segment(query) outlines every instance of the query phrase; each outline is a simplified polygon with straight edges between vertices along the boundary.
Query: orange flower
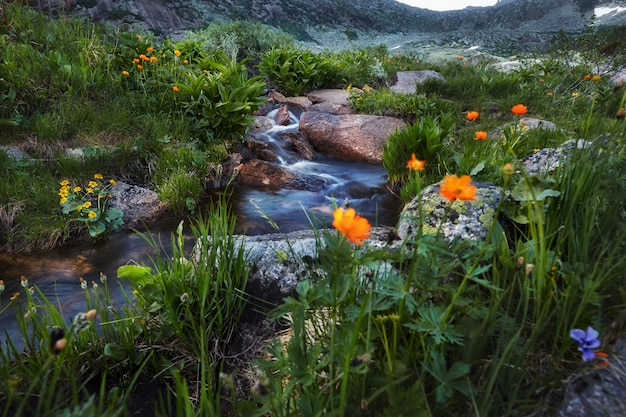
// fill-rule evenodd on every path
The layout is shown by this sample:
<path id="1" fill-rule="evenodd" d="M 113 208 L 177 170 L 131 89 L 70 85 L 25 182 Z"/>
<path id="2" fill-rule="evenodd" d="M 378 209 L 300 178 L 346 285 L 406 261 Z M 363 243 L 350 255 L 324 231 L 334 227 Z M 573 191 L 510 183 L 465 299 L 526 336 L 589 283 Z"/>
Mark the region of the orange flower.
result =
<path id="1" fill-rule="evenodd" d="M 474 200 L 476 193 L 476 186 L 470 185 L 472 180 L 470 176 L 466 175 L 461 176 L 460 178 L 455 175 L 445 175 L 443 182 L 440 186 L 440 195 L 453 203 L 456 199 L 463 200 Z"/>
<path id="2" fill-rule="evenodd" d="M 517 105 L 513 106 L 511 110 L 513 114 L 518 115 L 522 115 L 526 113 L 527 111 L 527 106 L 526 106 L 522 104 L 515 104 Z"/>
<path id="3" fill-rule="evenodd" d="M 590 74 L 586 74 L 584 77 L 586 81 L 587 80 L 591 79 L 591 75 Z"/>
<path id="4" fill-rule="evenodd" d="M 475 131 L 475 136 L 474 140 L 486 140 L 487 136 L 487 132 L 483 131 L 477 131 L 476 133 Z"/>
<path id="5" fill-rule="evenodd" d="M 353 208 L 349 208 L 346 210 L 342 208 L 337 208 L 333 213 L 334 220 L 332 224 L 347 239 L 351 242 L 361 246 L 363 240 L 368 238 L 371 227 L 367 219 L 357 215 Z"/>
<path id="6" fill-rule="evenodd" d="M 154 56 L 153 56 L 149 58 L 150 62 L 154 62 L 158 61 L 158 58 Z"/>
<path id="7" fill-rule="evenodd" d="M 129 72 L 127 71 L 122 71 L 122 75 L 124 76 L 128 76 L 129 74 Z"/>
<path id="8" fill-rule="evenodd" d="M 133 61 L 134 63 L 138 63 L 141 61 L 137 58 L 134 58 Z"/>
<path id="9" fill-rule="evenodd" d="M 476 120 L 479 116 L 481 114 L 477 111 L 470 111 L 466 113 L 466 118 L 469 122 L 470 121 Z"/>
<path id="10" fill-rule="evenodd" d="M 548 92 L 547 95 L 548 97 L 552 97 L 553 95 L 553 93 L 552 92 Z"/>
<path id="11" fill-rule="evenodd" d="M 154 51 L 154 48 L 153 47 L 149 47 L 145 50 L 148 52 L 150 52 Z"/>
<path id="12" fill-rule="evenodd" d="M 174 85 L 172 88 L 174 92 L 178 92 L 179 90 L 179 88 L 178 87 Z"/>
<path id="13" fill-rule="evenodd" d="M 142 61 L 147 61 L 150 59 L 144 54 L 140 54 L 139 57 Z"/>
<path id="14" fill-rule="evenodd" d="M 137 69 L 139 70 L 143 70 L 143 66 L 141 65 L 137 65 Z"/>
<path id="15" fill-rule="evenodd" d="M 592 81 L 596 81 L 596 82 L 600 80 L 601 78 L 601 76 L 597 74 L 595 74 L 594 76 L 593 74 Z"/>
<path id="16" fill-rule="evenodd" d="M 181 57 L 181 52 L 178 50 L 174 50 L 174 54 L 179 57 L 180 55 Z"/>
<path id="17" fill-rule="evenodd" d="M 417 171 L 422 171 L 424 170 L 424 166 L 426 162 L 425 160 L 417 160 L 416 157 L 415 153 L 412 153 L 411 159 L 407 162 L 406 168 Z"/>

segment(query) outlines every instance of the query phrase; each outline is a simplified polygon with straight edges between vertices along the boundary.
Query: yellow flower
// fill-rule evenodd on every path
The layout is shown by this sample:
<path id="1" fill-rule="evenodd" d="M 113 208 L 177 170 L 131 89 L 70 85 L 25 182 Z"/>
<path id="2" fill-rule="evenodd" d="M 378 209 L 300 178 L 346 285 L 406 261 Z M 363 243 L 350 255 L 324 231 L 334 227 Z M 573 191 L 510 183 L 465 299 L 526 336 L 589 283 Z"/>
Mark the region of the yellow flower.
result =
<path id="1" fill-rule="evenodd" d="M 601 76 L 597 74 L 595 74 L 594 76 L 593 74 L 592 81 L 599 81 L 601 78 Z"/>
<path id="2" fill-rule="evenodd" d="M 93 188 L 88 187 L 87 189 L 86 187 L 86 192 L 89 194 L 93 193 L 94 189 L 93 191 Z"/>
<path id="3" fill-rule="evenodd" d="M 63 188 L 59 191 L 58 195 L 62 197 L 67 197 L 69 194 L 69 190 L 67 188 Z"/>
<path id="4" fill-rule="evenodd" d="M 417 171 L 422 171 L 424 170 L 424 166 L 426 162 L 425 160 L 417 160 L 415 153 L 412 153 L 411 158 L 407 163 L 406 168 Z"/>
<path id="5" fill-rule="evenodd" d="M 78 205 L 76 208 L 77 211 L 79 211 L 83 209 L 83 205 Z"/>
<path id="6" fill-rule="evenodd" d="M 124 76 L 128 76 L 129 74 L 129 72 L 127 71 L 122 71 L 122 75 Z"/>
<path id="7" fill-rule="evenodd" d="M 63 204 L 67 202 L 67 198 L 66 197 L 62 197 L 60 200 L 60 204 Z"/>
<path id="8" fill-rule="evenodd" d="M 80 186 L 76 186 L 75 188 L 74 186 L 73 192 L 77 193 L 82 191 L 82 188 Z"/>
<path id="9" fill-rule="evenodd" d="M 68 180 L 64 180 L 60 182 L 60 185 L 64 187 L 68 185 L 69 185 L 69 181 Z"/>
<path id="10" fill-rule="evenodd" d="M 483 131 L 477 131 L 476 133 L 475 131 L 475 136 L 474 140 L 486 140 L 487 136 L 487 132 Z"/>
<path id="11" fill-rule="evenodd" d="M 371 227 L 367 219 L 357 215 L 353 208 L 349 208 L 346 210 L 342 208 L 337 208 L 333 213 L 334 220 L 332 224 L 347 239 L 351 242 L 361 246 L 363 240 L 368 238 Z"/>
<path id="12" fill-rule="evenodd" d="M 526 106 L 522 104 L 515 104 L 517 105 L 513 106 L 511 110 L 513 114 L 518 115 L 522 115 L 526 113 L 527 111 L 527 106 Z"/>
<path id="13" fill-rule="evenodd" d="M 89 201 L 88 201 L 84 203 L 83 206 L 84 208 L 88 208 L 91 207 L 92 203 Z"/>
<path id="14" fill-rule="evenodd" d="M 186 59 L 184 60 L 183 61 L 184 64 L 188 64 L 188 60 Z"/>
<path id="15" fill-rule="evenodd" d="M 109 182 L 111 185 L 115 185 L 116 183 L 117 182 L 113 179 L 110 179 Z"/>
<path id="16" fill-rule="evenodd" d="M 473 121 L 477 119 L 479 117 L 480 113 L 477 111 L 468 111 L 466 115 L 466 119 L 469 121 Z"/>
<path id="17" fill-rule="evenodd" d="M 94 178 L 97 179 L 103 179 L 103 176 L 100 174 L 94 174 Z"/>
<path id="18" fill-rule="evenodd" d="M 580 94 L 578 92 L 574 92 L 571 94 L 572 97 L 576 97 Z"/>
<path id="19" fill-rule="evenodd" d="M 92 219 L 96 218 L 97 217 L 97 213 L 94 211 L 90 211 L 88 215 L 89 218 Z"/>
<path id="20" fill-rule="evenodd" d="M 179 57 L 180 55 L 181 57 L 181 52 L 178 50 L 174 50 L 174 54 Z"/>
<path id="21" fill-rule="evenodd" d="M 453 203 L 456 199 L 463 200 L 474 200 L 476 193 L 476 186 L 470 185 L 472 180 L 470 176 L 466 175 L 461 176 L 460 178 L 455 175 L 445 175 L 443 182 L 440 186 L 440 195 Z"/>
<path id="22" fill-rule="evenodd" d="M 10 301 L 13 301 L 18 298 L 20 294 L 17 292 L 16 292 L 10 297 Z"/>
<path id="23" fill-rule="evenodd" d="M 93 188 L 97 187 L 99 185 L 94 181 L 89 181 L 88 183 L 88 187 Z"/>

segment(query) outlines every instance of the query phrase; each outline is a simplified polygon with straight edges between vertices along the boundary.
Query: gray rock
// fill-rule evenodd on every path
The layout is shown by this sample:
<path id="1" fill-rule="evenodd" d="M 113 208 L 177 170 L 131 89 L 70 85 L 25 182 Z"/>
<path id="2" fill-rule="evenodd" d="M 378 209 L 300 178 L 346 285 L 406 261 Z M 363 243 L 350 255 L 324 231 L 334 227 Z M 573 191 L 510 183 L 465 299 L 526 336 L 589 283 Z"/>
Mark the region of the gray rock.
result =
<path id="1" fill-rule="evenodd" d="M 20 149 L 14 146 L 0 146 L 0 151 L 1 151 L 5 152 L 10 159 L 19 160 L 25 160 L 32 159 L 32 157 L 24 152 Z"/>
<path id="2" fill-rule="evenodd" d="M 564 143 L 557 148 L 544 148 L 535 153 L 530 155 L 522 160 L 525 172 L 528 174 L 534 174 L 547 175 L 553 172 L 567 160 L 567 153 L 575 147 L 579 149 L 583 149 L 591 145 L 591 142 L 580 139 L 578 140 L 571 140 Z"/>
<path id="3" fill-rule="evenodd" d="M 112 197 L 109 201 L 109 206 L 123 211 L 124 228 L 140 228 L 144 224 L 150 224 L 165 213 L 167 208 L 166 204 L 159 200 L 157 193 L 155 191 L 121 182 L 118 182 L 111 190 Z"/>
<path id="4" fill-rule="evenodd" d="M 488 232 L 492 225 L 502 194 L 502 188 L 490 183 L 473 183 L 477 188 L 476 199 L 472 201 L 464 201 L 456 200 L 448 211 L 449 201 L 439 195 L 439 183 L 426 187 L 421 194 L 421 208 L 423 212 L 423 233 L 428 234 L 436 234 L 439 228 L 440 236 L 450 243 L 456 239 L 480 241 L 486 238 Z M 420 203 L 417 197 L 404 207 L 398 223 L 397 234 L 402 240 L 415 239 L 419 223 L 419 211 Z"/>
<path id="5" fill-rule="evenodd" d="M 247 260 L 251 269 L 247 291 L 253 298 L 259 298 L 271 304 L 276 304 L 282 301 L 286 296 L 292 295 L 299 282 L 315 273 L 315 262 L 318 255 L 318 239 L 314 230 L 304 230 L 283 234 L 269 234 L 257 236 L 240 236 L 241 241 L 245 246 Z M 386 228 L 372 228 L 369 238 L 363 242 L 363 247 L 381 248 L 386 247 L 390 239 L 390 230 Z M 329 233 L 338 233 L 330 229 Z M 316 233 L 325 233 L 321 230 Z"/>
<path id="6" fill-rule="evenodd" d="M 307 94 L 307 98 L 314 104 L 318 103 L 327 102 L 335 104 L 342 106 L 351 106 L 349 99 L 348 101 L 349 93 L 347 90 L 339 89 L 324 89 L 312 91 Z"/>
<path id="7" fill-rule="evenodd" d="M 566 394 L 561 406 L 557 409 L 556 417 L 591 417 L 626 416 L 626 381 L 623 376 L 626 372 L 626 337 L 618 340 L 609 357 L 609 366 L 601 369 L 589 368 L 576 378 L 570 378 L 566 386 Z"/>
<path id="8" fill-rule="evenodd" d="M 429 80 L 436 80 L 444 82 L 446 81 L 444 77 L 436 71 L 428 70 L 424 70 L 420 71 L 401 71 L 397 72 L 397 82 L 389 88 L 390 90 L 399 93 L 411 94 L 416 92 L 416 85 L 421 84 Z"/>

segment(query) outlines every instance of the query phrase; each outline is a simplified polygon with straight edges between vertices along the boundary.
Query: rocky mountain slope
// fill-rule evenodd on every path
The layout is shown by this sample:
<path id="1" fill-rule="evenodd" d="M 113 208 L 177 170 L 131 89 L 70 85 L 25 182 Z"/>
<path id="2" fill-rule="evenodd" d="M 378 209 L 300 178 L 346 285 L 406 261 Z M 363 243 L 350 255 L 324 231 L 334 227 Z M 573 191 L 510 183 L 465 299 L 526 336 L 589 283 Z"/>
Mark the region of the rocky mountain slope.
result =
<path id="1" fill-rule="evenodd" d="M 594 0 L 503 0 L 491 7 L 470 7 L 463 10 L 439 12 L 408 6 L 393 0 L 124 0 L 77 0 L 74 12 L 88 17 L 96 21 L 107 21 L 119 24 L 137 24 L 158 34 L 170 35 L 205 26 L 215 20 L 253 20 L 279 28 L 294 35 L 298 40 L 328 46 L 329 37 L 336 42 L 351 41 L 360 38 L 370 43 L 378 37 L 385 44 L 389 34 L 408 37 L 419 43 L 423 42 L 425 36 L 438 42 L 460 42 L 468 45 L 477 44 L 508 51 L 526 44 L 533 48 L 545 42 L 549 37 L 544 35 L 561 30 L 568 32 L 578 32 L 587 25 L 592 14 Z"/>

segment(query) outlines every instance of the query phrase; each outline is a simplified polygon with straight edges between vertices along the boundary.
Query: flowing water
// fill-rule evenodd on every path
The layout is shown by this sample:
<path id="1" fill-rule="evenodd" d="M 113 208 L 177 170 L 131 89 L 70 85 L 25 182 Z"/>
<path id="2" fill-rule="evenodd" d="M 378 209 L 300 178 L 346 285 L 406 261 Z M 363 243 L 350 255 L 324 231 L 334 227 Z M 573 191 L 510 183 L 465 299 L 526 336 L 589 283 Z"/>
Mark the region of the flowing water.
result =
<path id="1" fill-rule="evenodd" d="M 386 173 L 382 166 L 337 160 L 318 154 L 313 161 L 304 160 L 282 143 L 278 136 L 285 131 L 296 131 L 298 127 L 297 117 L 291 113 L 291 123 L 287 126 L 275 126 L 260 137 L 278 157 L 278 163 L 287 169 L 302 175 L 314 184 L 303 184 L 303 190 L 263 188 L 255 188 L 237 185 L 230 201 L 237 218 L 237 233 L 252 235 L 308 229 L 312 227 L 329 227 L 332 222 L 333 205 L 342 206 L 346 201 L 374 225 L 394 225 L 397 219 L 400 203 L 386 190 Z M 22 293 L 18 300 L 25 301 L 20 276 L 26 277 L 31 285 L 37 286 L 53 304 L 60 308 L 68 323 L 75 314 L 87 309 L 85 291 L 93 291 L 92 281 L 100 285 L 99 275 L 102 271 L 108 278 L 107 284 L 114 304 L 121 305 L 129 288 L 128 283 L 117 279 L 116 272 L 119 266 L 132 263 L 144 263 L 150 265 L 157 252 L 141 235 L 129 232 L 114 233 L 107 241 L 85 245 L 71 246 L 37 255 L 0 254 L 0 279 L 4 280 L 6 288 L 1 297 L 0 311 L 8 302 L 11 295 L 16 292 Z M 155 234 L 163 252 L 168 253 L 170 246 L 170 238 L 180 219 L 167 219 L 161 224 L 151 226 L 151 233 Z M 18 336 L 16 327 L 15 312 L 12 308 L 0 313 L 0 345 L 4 345 L 7 334 L 14 341 Z M 80 288 L 80 276 L 88 282 L 87 290 Z"/>

